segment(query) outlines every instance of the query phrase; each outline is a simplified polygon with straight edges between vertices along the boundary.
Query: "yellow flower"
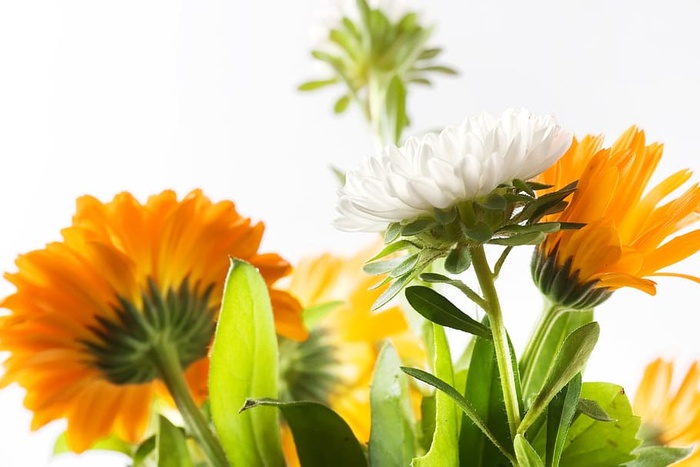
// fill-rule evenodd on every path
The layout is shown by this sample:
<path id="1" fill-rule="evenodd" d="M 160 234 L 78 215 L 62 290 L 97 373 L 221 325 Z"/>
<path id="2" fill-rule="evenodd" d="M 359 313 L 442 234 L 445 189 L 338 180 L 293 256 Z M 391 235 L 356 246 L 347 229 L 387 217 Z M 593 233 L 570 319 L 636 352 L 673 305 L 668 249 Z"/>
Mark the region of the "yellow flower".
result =
<path id="1" fill-rule="evenodd" d="M 662 145 L 654 143 L 646 146 L 644 132 L 632 126 L 608 149 L 601 149 L 603 138 L 590 136 L 574 142 L 566 154 L 539 177 L 538 181 L 554 186 L 550 190 L 559 189 L 578 179 L 578 186 L 568 206 L 558 215 L 550 215 L 547 220 L 587 224 L 579 230 L 564 230 L 551 235 L 537 248 L 533 262 L 533 276 L 543 292 L 554 302 L 575 309 L 591 308 L 605 300 L 615 290 L 622 287 L 633 287 L 653 295 L 657 286 L 650 276 L 678 276 L 698 281 L 697 277 L 662 270 L 700 250 L 700 229 L 678 235 L 680 231 L 697 220 L 700 207 L 700 188 L 696 183 L 674 199 L 665 199 L 690 179 L 691 172 L 687 170 L 676 172 L 652 188 L 646 189 L 662 155 Z"/>
<path id="2" fill-rule="evenodd" d="M 695 446 L 695 451 L 687 458 L 673 465 L 689 467 L 700 465 L 700 451 L 698 447 L 700 440 L 700 367 L 698 361 L 692 364 L 680 385 L 672 393 L 673 362 L 657 359 L 649 364 L 646 368 L 635 397 L 633 406 L 635 414 L 642 417 L 642 433 L 646 440 L 651 443 L 676 447 L 686 447 Z"/>
<path id="3" fill-rule="evenodd" d="M 296 345 L 299 355 L 312 355 L 314 360 L 295 359 L 287 352 L 294 351 L 284 344 L 280 347 L 283 383 L 293 399 L 295 391 L 300 391 L 302 396 L 310 396 L 301 386 L 322 387 L 324 392 L 315 394 L 316 399 L 326 403 L 345 419 L 361 443 L 368 443 L 370 430 L 370 405 L 369 390 L 375 363 L 384 341 L 389 341 L 394 345 L 403 361 L 412 366 L 424 366 L 426 356 L 421 342 L 410 329 L 402 311 L 395 306 L 376 313 L 371 311 L 372 304 L 386 287 L 369 290 L 377 281 L 377 277 L 365 274 L 362 270 L 363 263 L 377 249 L 373 246 L 371 251 L 362 251 L 350 258 L 326 254 L 301 261 L 295 268 L 288 290 L 294 294 L 307 309 L 313 307 L 336 302 L 335 306 L 311 329 L 311 339 Z M 293 442 L 287 432 L 283 432 L 283 441 L 289 465 L 297 465 Z M 415 393 L 414 403 L 419 403 L 419 394 Z M 318 358 L 325 353 L 325 359 Z"/>
<path id="4" fill-rule="evenodd" d="M 307 336 L 301 321 L 299 303 L 287 293 L 272 288 L 273 283 L 290 272 L 290 265 L 278 255 L 257 253 L 265 226 L 240 215 L 231 201 L 213 203 L 199 191 L 192 192 L 179 201 L 172 190 L 150 197 L 143 206 L 128 193 L 122 193 L 106 204 L 90 196 L 79 197 L 72 225 L 62 231 L 63 240 L 17 257 L 17 272 L 5 276 L 17 289 L 0 304 L 11 312 L 0 320 L 0 350 L 10 351 L 2 384 L 17 382 L 26 389 L 25 406 L 33 412 L 32 430 L 53 420 L 67 418 L 67 442 L 78 453 L 112 433 L 132 444 L 141 440 L 147 428 L 154 398 L 168 395 L 148 357 L 155 341 L 165 341 L 177 348 L 178 356 L 196 400 L 205 398 L 208 364 L 206 357 L 231 255 L 245 260 L 258 267 L 270 288 L 278 333 L 301 340 Z"/>

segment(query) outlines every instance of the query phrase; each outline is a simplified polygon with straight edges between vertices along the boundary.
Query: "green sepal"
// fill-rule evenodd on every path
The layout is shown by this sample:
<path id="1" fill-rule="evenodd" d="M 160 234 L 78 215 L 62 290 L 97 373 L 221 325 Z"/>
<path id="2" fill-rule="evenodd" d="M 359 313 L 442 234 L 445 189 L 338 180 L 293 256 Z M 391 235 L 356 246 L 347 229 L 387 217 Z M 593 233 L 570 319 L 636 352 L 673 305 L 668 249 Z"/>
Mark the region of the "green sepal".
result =
<path id="1" fill-rule="evenodd" d="M 467 270 L 471 264 L 471 254 L 469 248 L 466 246 L 458 246 L 453 248 L 445 259 L 444 266 L 447 271 L 453 274 L 459 274 Z"/>
<path id="2" fill-rule="evenodd" d="M 400 223 L 392 223 L 388 225 L 387 229 L 384 234 L 384 243 L 387 244 L 392 242 L 399 237 L 401 233 L 402 227 Z"/>
<path id="3" fill-rule="evenodd" d="M 430 321 L 445 326 L 479 336 L 486 339 L 491 339 L 491 333 L 490 329 L 464 313 L 446 298 L 434 290 L 424 286 L 408 286 L 405 291 L 405 295 L 407 300 L 414 310 Z"/>
<path id="4" fill-rule="evenodd" d="M 401 227 L 401 236 L 411 236 L 419 234 L 430 228 L 434 223 L 434 221 L 430 219 L 417 219 Z"/>
<path id="5" fill-rule="evenodd" d="M 541 232 L 527 232 L 529 233 L 517 234 L 506 237 L 501 237 L 493 238 L 487 243 L 496 245 L 509 246 L 536 245 L 544 241 L 547 235 Z"/>
<path id="6" fill-rule="evenodd" d="M 367 461 L 361 445 L 346 422 L 334 411 L 323 404 L 311 401 L 303 401 L 283 402 L 265 398 L 265 399 L 248 399 L 241 410 L 241 415 L 251 412 L 265 412 L 275 415 L 273 411 L 260 406 L 278 407 L 292 432 L 300 463 L 304 467 L 356 467 L 367 466 Z M 281 465 L 277 464 L 252 464 L 255 465 Z"/>
<path id="7" fill-rule="evenodd" d="M 403 467 L 409 465 L 415 454 L 415 435 L 413 429 L 414 419 L 410 402 L 409 386 L 406 377 L 400 370 L 401 362 L 396 350 L 387 342 L 382 348 L 377 359 L 370 389 L 371 421 L 371 428 L 369 444 L 369 453 L 370 465 L 393 467 Z"/>

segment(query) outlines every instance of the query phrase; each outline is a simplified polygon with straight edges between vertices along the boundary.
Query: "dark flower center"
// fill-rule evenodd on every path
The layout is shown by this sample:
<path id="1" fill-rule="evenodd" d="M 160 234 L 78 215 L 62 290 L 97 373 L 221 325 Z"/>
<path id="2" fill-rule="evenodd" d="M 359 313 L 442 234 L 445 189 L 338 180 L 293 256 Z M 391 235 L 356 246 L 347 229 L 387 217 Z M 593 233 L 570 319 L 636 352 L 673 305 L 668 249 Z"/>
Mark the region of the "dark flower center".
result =
<path id="1" fill-rule="evenodd" d="M 110 319 L 100 316 L 96 316 L 97 324 L 89 327 L 95 338 L 81 341 L 90 356 L 90 364 L 98 368 L 108 381 L 117 384 L 136 384 L 149 382 L 159 377 L 156 353 L 163 344 L 176 348 L 181 366 L 185 369 L 192 363 L 206 356 L 215 328 L 215 314 L 217 309 L 210 301 L 213 284 L 202 289 L 199 283 L 192 286 L 186 278 L 177 289 L 171 288 L 162 294 L 153 280 L 149 278 L 147 290 L 142 291 L 142 310 L 124 297 L 117 296 L 117 304 L 113 306 L 117 319 Z"/>

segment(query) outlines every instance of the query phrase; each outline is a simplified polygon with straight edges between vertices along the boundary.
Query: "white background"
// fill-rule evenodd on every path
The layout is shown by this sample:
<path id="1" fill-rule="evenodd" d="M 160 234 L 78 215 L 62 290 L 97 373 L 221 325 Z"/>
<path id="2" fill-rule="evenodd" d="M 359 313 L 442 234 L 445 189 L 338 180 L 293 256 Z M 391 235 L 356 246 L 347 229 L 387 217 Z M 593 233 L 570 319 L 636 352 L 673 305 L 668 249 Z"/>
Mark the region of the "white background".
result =
<path id="1" fill-rule="evenodd" d="M 332 228 L 335 181 L 328 166 L 351 168 L 374 149 L 358 112 L 335 118 L 330 110 L 338 91 L 303 95 L 294 90 L 301 81 L 316 76 L 308 51 L 312 44 L 310 30 L 319 24 L 320 12 L 333 7 L 332 0 L 280 1 L 163 0 L 81 1 L 5 0 L 0 7 L 0 271 L 12 270 L 15 256 L 59 238 L 59 229 L 69 224 L 77 196 L 90 193 L 107 202 L 118 191 L 129 190 L 141 198 L 169 187 L 182 194 L 201 186 L 212 199 L 234 199 L 241 213 L 267 222 L 265 250 L 278 251 L 292 260 L 324 250 L 350 253 L 370 239 L 366 235 L 339 233 Z M 604 132 L 611 140 L 632 123 L 644 127 L 650 140 L 664 141 L 667 153 L 655 180 L 683 167 L 700 170 L 700 30 L 697 26 L 700 10 L 696 1 L 485 1 L 425 0 L 417 5 L 437 27 L 433 43 L 447 48 L 443 58 L 462 72 L 458 78 L 437 79 L 435 88 L 412 90 L 409 103 L 413 133 L 459 122 L 467 116 L 483 111 L 499 113 L 507 107 L 525 107 L 537 113 L 551 113 L 579 135 Z M 588 369 L 587 380 L 616 380 L 633 393 L 645 362 L 657 355 L 674 356 L 685 362 L 699 356 L 699 285 L 676 279 L 660 279 L 656 298 L 634 291 L 620 291 L 597 312 L 603 334 Z M 36 434 L 29 434 L 30 414 L 21 409 L 22 390 L 12 386 L 0 392 L 0 465 L 6 466 L 49 466 L 51 445 L 62 424 L 54 424 Z M 502 279 L 507 323 L 519 348 L 540 309 L 540 298 L 529 282 L 528 251 L 520 252 Z M 104 459 L 66 457 L 50 465 L 107 465 Z M 700 274 L 700 259 L 692 258 L 675 269 Z M 2 282 L 0 295 L 13 290 Z"/>

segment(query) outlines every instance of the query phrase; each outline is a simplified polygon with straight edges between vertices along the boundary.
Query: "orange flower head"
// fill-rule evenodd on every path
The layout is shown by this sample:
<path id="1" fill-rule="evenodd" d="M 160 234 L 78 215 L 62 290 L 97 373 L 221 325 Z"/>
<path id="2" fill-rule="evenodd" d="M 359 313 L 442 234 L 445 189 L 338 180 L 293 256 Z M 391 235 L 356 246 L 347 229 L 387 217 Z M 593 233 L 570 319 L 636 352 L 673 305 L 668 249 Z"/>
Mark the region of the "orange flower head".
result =
<path id="1" fill-rule="evenodd" d="M 213 203 L 199 191 L 193 191 L 179 201 L 173 191 L 165 191 L 141 204 L 129 193 L 122 193 L 106 204 L 90 196 L 79 197 L 72 225 L 62 231 L 63 240 L 17 257 L 17 272 L 5 276 L 17 289 L 0 304 L 11 312 L 0 318 L 0 350 L 9 351 L 1 384 L 16 382 L 26 389 L 25 406 L 34 412 L 32 428 L 36 429 L 55 419 L 66 418 L 68 422 L 66 435 L 70 448 L 80 453 L 101 439 L 113 434 L 133 444 L 141 440 L 147 429 L 154 400 L 159 396 L 169 399 L 152 357 L 156 345 L 174 346 L 196 400 L 205 397 L 208 368 L 207 351 L 211 341 L 230 256 L 243 259 L 258 267 L 269 287 L 279 334 L 302 340 L 307 335 L 301 321 L 300 306 L 288 293 L 272 288 L 273 284 L 291 271 L 290 265 L 276 253 L 258 254 L 264 226 L 240 215 L 231 201 Z"/>
<path id="2" fill-rule="evenodd" d="M 653 295 L 656 291 L 656 283 L 649 277 L 660 276 L 677 276 L 699 281 L 695 276 L 661 271 L 700 250 L 700 229 L 680 234 L 682 230 L 697 220 L 700 209 L 700 187 L 695 183 L 673 199 L 667 199 L 693 175 L 687 170 L 680 170 L 648 190 L 649 182 L 662 156 L 662 145 L 654 143 L 646 145 L 644 131 L 631 126 L 610 148 L 602 149 L 602 137 L 587 136 L 579 142 L 575 140 L 565 155 L 539 177 L 538 181 L 553 187 L 549 190 L 556 190 L 578 180 L 577 190 L 562 212 L 548 216 L 546 220 L 586 224 L 580 230 L 563 230 L 550 235 L 536 248 L 532 266 L 533 278 L 545 295 L 555 303 L 571 309 L 590 309 L 606 300 L 614 290 L 624 287 L 633 287 Z"/>
<path id="3" fill-rule="evenodd" d="M 361 271 L 364 261 L 377 250 L 376 245 L 349 258 L 326 254 L 303 260 L 295 267 L 288 290 L 297 297 L 307 310 L 320 312 L 317 322 L 311 325 L 311 337 L 307 341 L 296 343 L 285 341 L 280 344 L 282 393 L 286 399 L 311 399 L 326 403 L 346 420 L 360 442 L 365 443 L 369 440 L 370 426 L 370 385 L 376 360 L 384 342 L 389 341 L 394 345 L 403 361 L 412 366 L 424 366 L 426 356 L 421 341 L 411 330 L 401 310 L 396 306 L 372 313 L 371 307 L 385 287 L 368 290 L 378 279 Z M 285 431 L 282 438 L 289 466 L 298 465 L 291 436 Z M 419 394 L 415 393 L 414 403 L 419 403 Z"/>
<path id="4" fill-rule="evenodd" d="M 691 467 L 700 465 L 700 403 L 700 367 L 697 361 L 691 365 L 680 385 L 672 390 L 673 362 L 657 359 L 649 364 L 646 368 L 635 397 L 633 406 L 635 414 L 642 418 L 642 427 L 640 434 L 646 443 L 676 447 L 695 447 L 694 452 L 687 458 L 673 465 L 679 467 Z"/>

